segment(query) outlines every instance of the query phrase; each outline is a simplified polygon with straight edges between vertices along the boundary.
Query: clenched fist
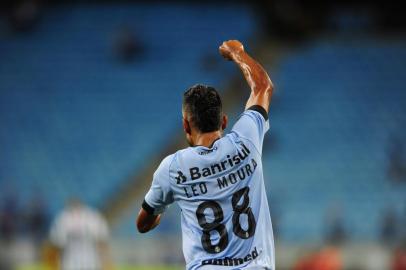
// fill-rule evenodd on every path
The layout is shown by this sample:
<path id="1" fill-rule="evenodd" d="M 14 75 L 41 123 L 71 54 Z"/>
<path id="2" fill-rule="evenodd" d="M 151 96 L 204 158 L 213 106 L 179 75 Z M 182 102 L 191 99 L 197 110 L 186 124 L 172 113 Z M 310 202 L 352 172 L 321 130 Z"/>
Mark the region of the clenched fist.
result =
<path id="1" fill-rule="evenodd" d="M 244 52 L 244 48 L 242 44 L 242 43 L 237 40 L 230 40 L 222 43 L 223 44 L 219 47 L 219 51 L 222 56 L 226 59 L 229 60 L 233 60 L 233 56 L 236 55 L 241 54 L 239 53 Z"/>

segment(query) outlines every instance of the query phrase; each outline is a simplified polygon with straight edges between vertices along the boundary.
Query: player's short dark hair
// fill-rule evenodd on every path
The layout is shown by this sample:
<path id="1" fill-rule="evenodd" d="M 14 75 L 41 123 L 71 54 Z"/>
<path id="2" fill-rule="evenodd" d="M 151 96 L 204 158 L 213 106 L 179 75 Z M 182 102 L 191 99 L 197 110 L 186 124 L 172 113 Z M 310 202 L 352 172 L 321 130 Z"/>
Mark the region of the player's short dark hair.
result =
<path id="1" fill-rule="evenodd" d="M 215 88 L 201 84 L 197 84 L 188 89 L 184 94 L 183 99 L 183 109 L 188 112 L 191 118 L 191 121 L 195 128 L 197 128 L 200 132 L 205 133 L 219 130 L 221 126 L 222 110 L 222 103 L 221 98 L 219 94 Z"/>

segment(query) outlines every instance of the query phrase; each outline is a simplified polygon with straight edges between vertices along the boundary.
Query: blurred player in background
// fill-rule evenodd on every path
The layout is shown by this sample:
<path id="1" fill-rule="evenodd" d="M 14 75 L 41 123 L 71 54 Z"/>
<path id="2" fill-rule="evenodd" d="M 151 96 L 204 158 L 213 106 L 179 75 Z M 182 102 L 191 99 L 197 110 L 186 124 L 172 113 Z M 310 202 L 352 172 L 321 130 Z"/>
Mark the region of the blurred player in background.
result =
<path id="1" fill-rule="evenodd" d="M 85 205 L 76 199 L 71 199 L 66 208 L 57 216 L 52 226 L 50 234 L 50 241 L 57 255 L 53 263 L 52 268 L 65 270 L 112 269 L 112 265 L 110 259 L 108 243 L 109 231 L 107 223 L 103 216 L 97 211 Z"/>
<path id="2" fill-rule="evenodd" d="M 137 227 L 140 232 L 146 232 L 156 227 L 167 205 L 177 201 L 181 209 L 183 242 L 183 251 L 188 269 L 275 269 L 274 248 L 272 226 L 264 183 L 261 158 L 264 136 L 269 128 L 268 111 L 273 89 L 273 85 L 265 70 L 245 52 L 242 44 L 238 41 L 232 40 L 223 43 L 220 47 L 220 52 L 223 57 L 236 63 L 242 71 L 251 89 L 251 94 L 246 104 L 245 110 L 228 135 L 222 136 L 227 124 L 227 119 L 222 110 L 222 102 L 218 93 L 214 88 L 202 85 L 194 86 L 184 93 L 183 106 L 183 125 L 187 140 L 191 147 L 179 151 L 165 158 L 154 174 L 152 185 L 146 196 L 137 219 Z"/>

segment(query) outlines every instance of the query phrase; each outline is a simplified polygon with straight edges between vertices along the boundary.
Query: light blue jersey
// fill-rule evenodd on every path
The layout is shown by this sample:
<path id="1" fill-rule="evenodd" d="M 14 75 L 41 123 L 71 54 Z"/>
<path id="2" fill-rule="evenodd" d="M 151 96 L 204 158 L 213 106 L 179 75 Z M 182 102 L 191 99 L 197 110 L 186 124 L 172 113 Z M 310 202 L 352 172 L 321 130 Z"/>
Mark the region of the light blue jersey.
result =
<path id="1" fill-rule="evenodd" d="M 261 156 L 264 136 L 269 128 L 268 117 L 264 109 L 258 106 L 253 106 L 242 114 L 230 133 L 220 139 L 216 140 L 210 148 L 202 146 L 189 147 L 167 157 L 162 162 L 154 175 L 152 184 L 143 204 L 143 208 L 150 213 L 158 214 L 163 212 L 168 205 L 176 201 L 181 209 L 183 244 L 183 249 L 187 269 L 275 269 L 273 232 L 266 193 L 264 183 Z"/>

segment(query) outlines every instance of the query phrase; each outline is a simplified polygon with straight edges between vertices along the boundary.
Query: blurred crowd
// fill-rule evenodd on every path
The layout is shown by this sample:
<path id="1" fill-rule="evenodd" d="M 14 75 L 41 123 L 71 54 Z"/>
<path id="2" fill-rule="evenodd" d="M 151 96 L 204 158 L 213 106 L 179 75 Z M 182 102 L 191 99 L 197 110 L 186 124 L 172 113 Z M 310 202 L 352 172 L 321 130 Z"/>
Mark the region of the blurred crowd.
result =
<path id="1" fill-rule="evenodd" d="M 26 236 L 35 241 L 41 242 L 47 236 L 50 220 L 50 218 L 46 201 L 39 195 L 31 199 L 27 204 L 23 205 L 19 204 L 17 196 L 13 195 L 9 195 L 0 201 L 0 238 L 2 243 L 7 243 L 13 241 L 18 237 L 22 235 Z"/>

